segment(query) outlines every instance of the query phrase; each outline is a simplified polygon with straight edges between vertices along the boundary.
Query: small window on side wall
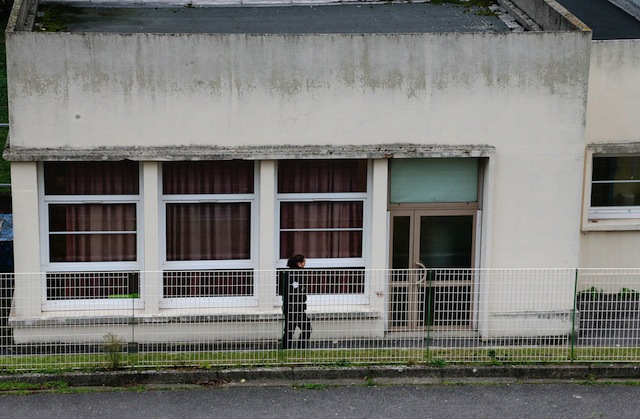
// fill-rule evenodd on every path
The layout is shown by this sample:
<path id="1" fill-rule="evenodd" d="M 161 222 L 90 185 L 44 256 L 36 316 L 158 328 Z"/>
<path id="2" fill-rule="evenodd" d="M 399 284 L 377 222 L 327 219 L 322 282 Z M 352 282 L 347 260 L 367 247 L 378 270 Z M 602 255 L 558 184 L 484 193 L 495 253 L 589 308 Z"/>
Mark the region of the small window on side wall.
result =
<path id="1" fill-rule="evenodd" d="M 589 208 L 589 220 L 623 219 L 627 218 L 640 219 L 640 155 L 620 155 L 616 156 L 602 155 L 593 155 L 592 162 L 591 190 Z"/>

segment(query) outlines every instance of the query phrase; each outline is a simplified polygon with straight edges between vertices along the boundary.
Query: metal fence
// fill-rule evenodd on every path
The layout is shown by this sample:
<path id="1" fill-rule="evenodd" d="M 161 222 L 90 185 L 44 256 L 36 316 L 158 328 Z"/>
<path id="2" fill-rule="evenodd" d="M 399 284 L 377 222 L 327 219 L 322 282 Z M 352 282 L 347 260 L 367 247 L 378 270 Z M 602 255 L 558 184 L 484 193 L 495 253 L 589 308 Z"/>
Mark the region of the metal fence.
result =
<path id="1" fill-rule="evenodd" d="M 136 367 L 200 367 L 266 365 L 345 365 L 363 363 L 473 363 L 586 362 L 640 362 L 640 269 L 438 269 L 424 270 L 307 269 L 279 271 L 59 272 L 0 276 L 0 371 L 34 371 Z"/>

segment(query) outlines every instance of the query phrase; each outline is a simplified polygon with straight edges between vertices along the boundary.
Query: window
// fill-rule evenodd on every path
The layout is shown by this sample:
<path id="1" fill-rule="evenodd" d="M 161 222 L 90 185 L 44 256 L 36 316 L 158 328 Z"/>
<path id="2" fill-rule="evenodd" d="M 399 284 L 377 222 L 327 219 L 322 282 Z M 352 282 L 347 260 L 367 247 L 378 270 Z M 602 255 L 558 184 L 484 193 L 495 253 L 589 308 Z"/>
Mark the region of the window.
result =
<path id="1" fill-rule="evenodd" d="M 201 161 L 197 162 L 167 162 L 162 164 L 162 196 L 164 208 L 165 251 L 164 298 L 244 296 L 253 295 L 252 230 L 252 209 L 255 198 L 254 191 L 254 163 L 250 161 Z"/>
<path id="2" fill-rule="evenodd" d="M 592 161 L 592 171 L 589 213 L 589 219 L 593 220 L 604 219 L 640 218 L 640 155 L 614 156 L 602 156 L 594 155 Z"/>
<path id="3" fill-rule="evenodd" d="M 284 160 L 278 164 L 278 197 L 280 208 L 280 258 L 285 259 L 297 253 L 302 253 L 311 259 L 324 259 L 325 266 L 334 266 L 342 259 L 349 259 L 351 264 L 357 260 L 362 263 L 363 251 L 364 219 L 367 185 L 367 162 L 363 160 Z"/>
<path id="4" fill-rule="evenodd" d="M 362 269 L 364 265 L 363 250 L 365 239 L 365 220 L 367 196 L 367 178 L 368 166 L 366 160 L 337 160 L 283 160 L 278 163 L 277 195 L 279 206 L 279 254 L 281 266 L 285 266 L 285 261 L 294 254 L 301 253 L 311 260 L 315 269 L 307 268 L 308 293 L 313 294 L 363 294 L 365 279 Z"/>
<path id="5" fill-rule="evenodd" d="M 47 281 L 47 299 L 106 299 L 124 295 L 137 296 L 139 291 L 138 271 L 139 223 L 138 211 L 140 199 L 138 163 L 129 161 L 115 162 L 47 162 L 43 163 L 44 198 L 47 232 L 46 251 Z"/>

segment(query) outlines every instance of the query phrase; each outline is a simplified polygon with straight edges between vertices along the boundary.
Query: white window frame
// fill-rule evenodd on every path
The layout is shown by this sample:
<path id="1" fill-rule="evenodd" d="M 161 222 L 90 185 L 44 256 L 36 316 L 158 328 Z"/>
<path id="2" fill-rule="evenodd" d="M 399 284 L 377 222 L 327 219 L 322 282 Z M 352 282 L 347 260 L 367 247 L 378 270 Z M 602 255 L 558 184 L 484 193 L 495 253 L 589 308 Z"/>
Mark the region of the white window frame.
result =
<path id="1" fill-rule="evenodd" d="M 589 146 L 586 152 L 582 223 L 582 231 L 595 231 L 640 230 L 640 206 L 621 206 L 591 207 L 593 164 L 594 157 L 621 157 L 640 156 L 640 145 L 634 144 L 612 144 L 608 145 Z"/>
<path id="2" fill-rule="evenodd" d="M 42 286 L 42 311 L 99 310 L 144 309 L 143 291 L 142 256 L 144 248 L 143 233 L 142 204 L 143 187 L 142 170 L 138 164 L 138 195 L 46 195 L 44 184 L 44 163 L 39 163 L 38 172 L 40 212 L 40 223 L 43 227 L 41 233 L 41 264 L 43 273 L 41 282 Z M 136 209 L 136 260 L 123 262 L 51 262 L 49 240 L 50 233 L 49 218 L 49 206 L 57 204 L 134 204 Z M 139 272 L 139 298 L 131 299 L 79 299 L 47 300 L 47 273 L 62 274 L 67 272 L 71 273 L 84 272 L 108 273 L 115 272 Z"/>
<path id="3" fill-rule="evenodd" d="M 173 308 L 216 307 L 253 307 L 258 306 L 258 298 L 255 293 L 257 288 L 256 282 L 260 276 L 254 271 L 257 257 L 258 234 L 258 211 L 259 165 L 254 161 L 254 192 L 250 194 L 164 194 L 162 188 L 162 165 L 159 166 L 158 182 L 160 201 L 160 248 L 162 271 L 203 271 L 226 270 L 254 270 L 253 296 L 231 297 L 180 297 L 164 298 L 163 283 L 160 287 L 161 295 L 159 305 L 161 309 Z M 250 203 L 250 219 L 251 224 L 250 233 L 250 259 L 227 260 L 177 261 L 167 261 L 166 252 L 166 206 L 172 203 Z M 162 282 L 165 275 L 161 275 Z"/>
<path id="4" fill-rule="evenodd" d="M 308 302 L 312 311 L 314 306 L 323 307 L 329 305 L 369 304 L 369 293 L 370 281 L 369 276 L 366 272 L 369 237 L 371 213 L 370 204 L 371 200 L 370 195 L 372 188 L 372 160 L 367 159 L 367 171 L 366 192 L 328 193 L 278 193 L 276 189 L 275 239 L 277 260 L 276 268 L 281 269 L 287 267 L 287 259 L 280 258 L 280 236 L 281 230 L 280 225 L 281 203 L 313 202 L 363 202 L 362 247 L 362 257 L 350 258 L 307 258 L 306 269 L 365 269 L 365 277 L 364 290 L 362 294 L 336 294 L 308 295 Z M 360 229 L 334 229 L 338 231 L 356 231 Z M 326 231 L 326 229 L 310 229 L 304 231 Z M 276 167 L 276 188 L 278 184 L 277 177 L 279 171 Z M 278 304 L 282 305 L 282 299 L 278 297 Z M 300 249 L 303 254 L 304 249 Z"/>

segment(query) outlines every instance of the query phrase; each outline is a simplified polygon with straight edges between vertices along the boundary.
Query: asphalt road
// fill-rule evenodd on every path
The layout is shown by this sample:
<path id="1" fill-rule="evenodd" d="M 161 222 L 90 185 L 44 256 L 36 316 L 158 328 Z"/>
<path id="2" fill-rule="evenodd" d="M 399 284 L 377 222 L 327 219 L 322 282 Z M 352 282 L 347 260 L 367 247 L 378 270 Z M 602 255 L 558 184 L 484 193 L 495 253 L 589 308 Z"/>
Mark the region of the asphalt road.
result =
<path id="1" fill-rule="evenodd" d="M 0 410 L 5 418 L 69 418 L 73 419 L 90 418 L 328 418 L 535 418 L 631 418 L 640 416 L 640 387 L 626 384 L 488 384 L 409 386 L 351 386 L 329 387 L 308 386 L 304 388 L 280 387 L 228 387 L 193 389 L 128 391 L 64 394 L 0 395 Z"/>

